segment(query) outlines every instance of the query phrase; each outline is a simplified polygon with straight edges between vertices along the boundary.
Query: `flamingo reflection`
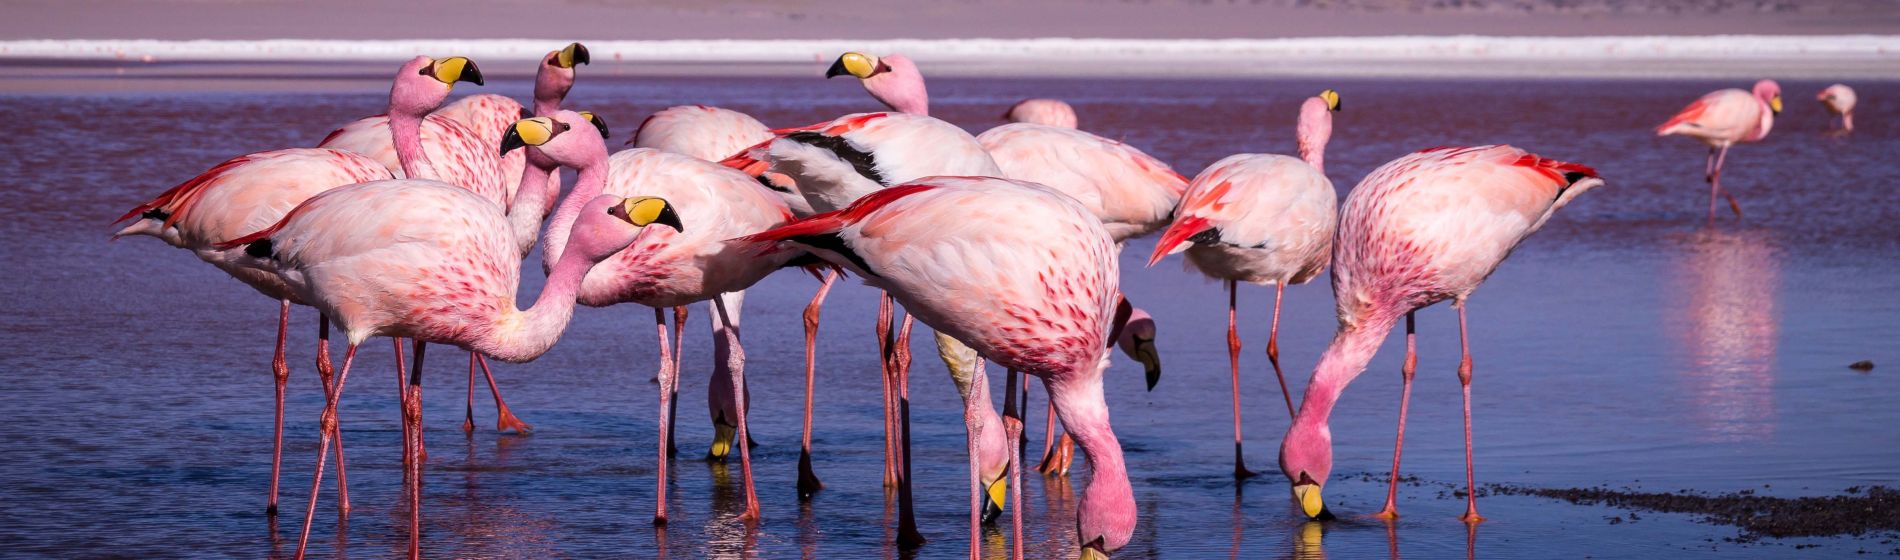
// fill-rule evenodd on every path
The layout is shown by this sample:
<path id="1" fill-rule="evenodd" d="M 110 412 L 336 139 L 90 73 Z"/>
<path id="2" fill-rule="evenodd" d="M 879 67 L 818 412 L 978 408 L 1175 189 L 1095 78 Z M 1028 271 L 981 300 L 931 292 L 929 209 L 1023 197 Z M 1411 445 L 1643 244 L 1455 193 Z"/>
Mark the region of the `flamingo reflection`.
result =
<path id="1" fill-rule="evenodd" d="M 1708 229 L 1683 238 L 1682 255 L 1672 263 L 1673 295 L 1665 303 L 1674 307 L 1669 314 L 1681 347 L 1677 354 L 1689 360 L 1682 379 L 1694 409 L 1693 419 L 1703 438 L 1712 441 L 1748 441 L 1765 439 L 1773 435 L 1776 413 L 1773 391 L 1778 334 L 1778 307 L 1780 255 L 1767 231 L 1729 231 Z"/>

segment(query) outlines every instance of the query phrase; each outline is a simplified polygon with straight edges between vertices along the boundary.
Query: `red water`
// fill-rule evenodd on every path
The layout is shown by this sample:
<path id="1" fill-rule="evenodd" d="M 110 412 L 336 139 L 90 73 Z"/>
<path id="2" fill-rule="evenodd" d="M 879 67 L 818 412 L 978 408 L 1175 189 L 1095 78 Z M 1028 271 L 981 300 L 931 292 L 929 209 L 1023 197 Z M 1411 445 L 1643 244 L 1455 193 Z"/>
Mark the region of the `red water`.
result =
<path id="1" fill-rule="evenodd" d="M 1900 83 L 1861 83 L 1860 131 L 1845 139 L 1823 138 L 1824 115 L 1808 96 L 1825 83 L 1784 83 L 1789 105 L 1766 142 L 1734 149 L 1725 179 L 1748 215 L 1706 226 L 1701 146 L 1648 131 L 1702 91 L 1741 84 L 1686 82 L 932 80 L 933 113 L 977 131 L 995 125 L 1004 106 L 1029 95 L 1073 102 L 1086 129 L 1147 149 L 1187 174 L 1231 152 L 1292 152 L 1292 122 L 1299 99 L 1331 87 L 1344 96 L 1327 162 L 1341 194 L 1374 166 L 1415 149 L 1443 144 L 1508 143 L 1598 168 L 1609 183 L 1564 209 L 1471 299 L 1478 480 L 1537 486 L 1630 486 L 1645 489 L 1830 494 L 1855 485 L 1900 483 L 1900 345 L 1900 162 L 1900 128 L 1892 125 Z M 100 79 L 95 85 L 0 97 L 6 158 L 0 160 L 0 252 L 12 281 L 2 284 L 6 430 L 0 433 L 0 556 L 253 557 L 288 554 L 301 521 L 291 513 L 274 525 L 262 514 L 269 466 L 271 387 L 268 365 L 276 305 L 184 253 L 145 238 L 106 243 L 108 219 L 232 154 L 315 143 L 335 123 L 381 110 L 374 86 L 351 93 L 223 93 Z M 821 338 L 816 468 L 829 487 L 809 504 L 794 499 L 801 361 L 798 312 L 817 283 L 784 273 L 753 289 L 746 315 L 763 523 L 750 532 L 735 518 L 743 500 L 729 467 L 697 461 L 712 433 L 698 405 L 710 363 L 703 307 L 693 310 L 669 528 L 652 529 L 655 347 L 644 308 L 583 309 L 563 342 L 538 362 L 495 371 L 514 409 L 538 428 L 533 436 L 459 433 L 463 371 L 449 360 L 430 369 L 423 548 L 432 557 L 892 557 L 893 522 L 878 480 L 881 464 L 870 290 L 843 285 L 831 295 Z M 1346 520 L 1304 530 L 1273 475 L 1237 484 L 1231 479 L 1224 320 L 1219 288 L 1168 264 L 1145 270 L 1129 259 L 1123 288 L 1158 316 L 1166 375 L 1155 392 L 1143 392 L 1139 367 L 1118 360 L 1107 387 L 1142 514 L 1135 539 L 1118 557 L 1444 557 L 1472 552 L 1482 557 L 1830 556 L 1895 548 L 1886 536 L 1731 543 L 1735 530 L 1662 513 L 1611 525 L 1621 511 L 1522 497 L 1481 498 L 1487 520 L 1469 542 L 1447 485 L 1462 479 L 1454 316 L 1441 306 L 1420 313 L 1420 368 L 1404 469 L 1426 484 L 1401 488 L 1402 519 L 1392 526 L 1359 518 L 1381 505 L 1398 390 L 1398 346 L 1391 343 L 1341 400 L 1333 428 L 1338 457 L 1327 499 Z M 343 409 L 355 512 L 340 521 L 326 496 L 312 535 L 316 556 L 393 557 L 406 543 L 393 390 L 370 381 L 353 385 Z M 623 141 L 646 113 L 674 103 L 712 103 L 748 112 L 773 125 L 800 125 L 872 107 L 855 85 L 839 80 L 586 78 L 568 104 L 602 113 Z M 920 358 L 913 407 L 922 558 L 963 557 L 967 499 L 961 414 L 946 376 Z M 1269 472 L 1286 422 L 1263 352 L 1270 293 L 1247 288 L 1242 298 L 1248 463 Z M 305 500 L 320 398 L 311 372 L 313 315 L 296 311 L 283 499 L 292 511 Z M 1281 347 L 1296 392 L 1332 332 L 1331 297 L 1324 281 L 1288 289 Z M 1088 472 L 1080 460 L 1071 481 L 1029 476 L 1025 492 L 1032 557 L 1071 555 L 1074 499 Z M 377 343 L 358 366 L 373 373 L 391 366 Z M 1031 450 L 1040 448 L 1041 397 L 1032 400 Z M 484 90 L 523 95 L 526 83 L 499 79 Z M 988 530 L 987 555 L 1003 555 L 1003 533 Z M 1865 374 L 1845 367 L 1862 359 L 1879 365 Z M 1152 241 L 1140 240 L 1127 253 L 1146 256 Z"/>

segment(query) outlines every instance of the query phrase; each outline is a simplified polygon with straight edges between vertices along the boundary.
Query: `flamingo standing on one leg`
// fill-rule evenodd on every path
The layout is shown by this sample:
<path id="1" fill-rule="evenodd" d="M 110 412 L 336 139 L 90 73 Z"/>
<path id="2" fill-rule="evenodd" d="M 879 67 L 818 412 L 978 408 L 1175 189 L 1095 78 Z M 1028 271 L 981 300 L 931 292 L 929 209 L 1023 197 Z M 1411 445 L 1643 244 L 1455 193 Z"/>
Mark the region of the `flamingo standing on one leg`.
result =
<path id="1" fill-rule="evenodd" d="M 522 311 L 514 306 L 520 263 L 510 220 L 501 207 L 461 187 L 430 180 L 397 179 L 350 185 L 311 198 L 270 228 L 220 245 L 226 248 L 240 247 L 264 269 L 278 275 L 303 299 L 335 319 L 350 341 L 345 362 L 323 413 L 319 458 L 297 556 L 303 557 L 339 399 L 358 345 L 373 335 L 416 339 L 416 368 L 409 373 L 404 418 L 407 436 L 411 558 L 419 558 L 420 502 L 420 370 L 426 342 L 445 343 L 514 363 L 531 360 L 550 349 L 567 326 L 583 277 L 596 264 L 632 244 L 644 225 L 659 223 L 679 229 L 679 220 L 665 199 L 598 197 L 583 209 L 566 244 L 567 257 L 558 264 L 532 308 Z M 565 133 L 576 126 L 589 127 L 589 118 L 566 110 L 555 117 L 521 120 L 505 143 L 537 146 L 547 157 L 579 169 L 578 191 L 598 191 L 606 176 L 606 145 L 590 129 L 578 134 Z M 400 99 L 427 96 L 427 91 L 392 94 L 392 113 L 399 113 Z"/>
<path id="2" fill-rule="evenodd" d="M 1393 472 L 1383 516 L 1395 516 L 1394 497 L 1412 371 L 1411 312 L 1450 298 L 1458 311 L 1462 356 L 1457 376 L 1463 389 L 1467 498 L 1466 522 L 1482 521 L 1475 507 L 1475 481 L 1471 461 L 1470 385 L 1473 367 L 1466 336 L 1465 305 L 1467 298 L 1515 247 L 1576 196 L 1603 183 L 1589 166 L 1546 159 L 1511 146 L 1437 147 L 1402 157 L 1376 169 L 1351 191 L 1343 205 L 1333 249 L 1333 285 L 1339 322 L 1338 331 L 1319 361 L 1280 451 L 1280 465 L 1304 514 L 1314 518 L 1331 517 L 1320 494 L 1333 465 L 1329 414 L 1346 385 L 1362 372 L 1400 316 L 1407 317 L 1407 349 Z"/>
<path id="3" fill-rule="evenodd" d="M 1696 139 L 1711 147 L 1704 177 L 1711 187 L 1708 217 L 1713 223 L 1718 193 L 1726 196 L 1733 211 L 1739 218 L 1742 213 L 1734 196 L 1720 187 L 1721 171 L 1728 149 L 1737 143 L 1756 142 L 1766 137 L 1772 127 L 1774 118 L 1782 109 L 1780 86 L 1774 80 L 1761 80 L 1754 85 L 1751 93 L 1737 89 L 1723 89 L 1704 95 L 1655 129 L 1659 136 L 1682 135 Z"/>
<path id="4" fill-rule="evenodd" d="M 1102 387 L 1111 320 L 1119 299 L 1113 241 L 1099 220 L 1070 197 L 1039 185 L 996 178 L 932 177 L 875 192 L 839 211 L 821 214 L 747 238 L 754 241 L 781 241 L 854 271 L 868 283 L 885 290 L 925 324 L 968 345 L 986 359 L 1042 378 L 1063 422 L 1087 455 L 1094 473 L 1077 509 L 1078 544 L 1083 558 L 1099 558 L 1129 542 L 1137 515 L 1120 447 L 1110 425 Z M 976 527 L 972 527 L 972 546 L 978 546 Z"/>
<path id="5" fill-rule="evenodd" d="M 1073 129 L 1078 127 L 1078 120 L 1075 110 L 1067 103 L 1060 100 L 1044 98 L 1031 98 L 1019 102 L 1006 111 L 1003 119 L 1015 123 L 1029 123 Z"/>
<path id="6" fill-rule="evenodd" d="M 376 161 L 351 152 L 321 149 L 286 149 L 244 155 L 228 160 L 132 209 L 114 223 L 134 220 L 112 237 L 147 235 L 188 251 L 263 294 L 281 302 L 276 350 L 272 362 L 276 398 L 272 470 L 266 515 L 276 515 L 282 453 L 284 401 L 289 371 L 284 354 L 291 303 L 303 304 L 277 277 L 241 266 L 242 251 L 217 249 L 213 244 L 273 225 L 290 209 L 313 195 L 344 185 L 391 178 L 389 170 Z M 323 385 L 328 387 L 332 373 L 328 356 L 327 318 L 320 318 L 318 370 Z M 349 508 L 343 467 L 342 444 L 338 433 L 339 509 Z"/>
<path id="7" fill-rule="evenodd" d="M 1340 108 L 1338 93 L 1328 90 L 1303 102 L 1297 127 L 1300 158 L 1267 154 L 1239 154 L 1222 159 L 1197 176 L 1173 213 L 1174 221 L 1162 237 L 1148 262 L 1151 266 L 1170 253 L 1185 251 L 1187 264 L 1206 276 L 1224 281 L 1229 295 L 1228 332 L 1234 419 L 1234 475 L 1241 479 L 1256 474 L 1245 467 L 1242 449 L 1241 411 L 1238 388 L 1240 339 L 1237 330 L 1235 304 L 1237 282 L 1275 285 L 1274 310 L 1267 351 L 1291 417 L 1293 408 L 1278 358 L 1277 329 L 1284 286 L 1308 282 L 1324 270 L 1329 260 L 1336 222 L 1337 193 L 1323 170 L 1323 153 L 1332 129 L 1332 113 Z"/>
<path id="8" fill-rule="evenodd" d="M 1817 100 L 1832 114 L 1840 117 L 1840 128 L 1833 133 L 1840 135 L 1851 133 L 1853 129 L 1853 112 L 1858 99 L 1854 90 L 1846 85 L 1837 83 L 1821 90 L 1817 95 Z"/>
<path id="9" fill-rule="evenodd" d="M 715 335 L 726 342 L 716 354 L 728 376 L 714 380 L 726 383 L 730 390 L 719 393 L 733 404 L 729 421 L 733 433 L 720 439 L 739 449 L 747 504 L 745 518 L 757 519 L 758 508 L 751 475 L 749 449 L 736 443 L 747 440 L 744 400 L 732 396 L 744 394 L 744 351 L 739 345 L 738 306 L 744 290 L 799 255 L 788 251 L 761 259 L 747 245 L 729 242 L 733 238 L 775 227 L 793 218 L 784 203 L 750 177 L 715 163 L 653 149 L 633 149 L 613 154 L 604 192 L 613 196 L 662 198 L 679 205 L 681 223 L 691 226 L 678 232 L 652 231 L 596 267 L 580 285 L 579 302 L 598 307 L 630 302 L 652 307 L 660 330 L 662 348 L 668 344 L 663 309 L 707 301 L 713 304 Z M 679 372 L 663 360 L 660 374 L 660 446 L 655 524 L 666 522 L 666 455 L 671 432 L 671 403 Z M 551 261 L 560 262 L 566 226 L 578 218 L 583 202 L 570 195 L 549 225 L 546 256 Z"/>

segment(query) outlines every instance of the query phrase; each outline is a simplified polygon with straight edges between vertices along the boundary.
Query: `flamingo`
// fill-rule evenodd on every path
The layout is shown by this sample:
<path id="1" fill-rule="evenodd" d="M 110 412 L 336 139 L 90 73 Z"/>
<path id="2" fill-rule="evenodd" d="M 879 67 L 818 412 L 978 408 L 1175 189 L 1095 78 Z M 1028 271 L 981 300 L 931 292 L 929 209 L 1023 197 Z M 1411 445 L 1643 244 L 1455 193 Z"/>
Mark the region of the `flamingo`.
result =
<path id="1" fill-rule="evenodd" d="M 1300 158 L 1268 154 L 1237 154 L 1220 160 L 1196 177 L 1173 212 L 1173 223 L 1163 235 L 1149 261 L 1150 267 L 1169 254 L 1185 251 L 1188 265 L 1206 276 L 1224 281 L 1228 293 L 1229 313 L 1228 341 L 1234 421 L 1234 473 L 1237 479 L 1257 474 L 1246 468 L 1242 448 L 1241 411 L 1238 388 L 1240 339 L 1237 331 L 1235 306 L 1238 281 L 1275 286 L 1274 310 L 1267 351 L 1291 417 L 1293 408 L 1279 361 L 1277 333 L 1282 295 L 1287 284 L 1303 284 L 1320 275 L 1329 261 L 1336 222 L 1337 193 L 1323 172 L 1324 149 L 1332 130 L 1332 112 L 1340 110 L 1340 98 L 1334 90 L 1326 90 L 1302 103 L 1297 129 Z"/>
<path id="2" fill-rule="evenodd" d="M 278 491 L 282 460 L 284 400 L 289 371 L 284 352 L 291 304 L 304 304 L 276 277 L 240 265 L 242 251 L 217 249 L 214 243 L 241 236 L 279 221 L 287 211 L 313 195 L 348 184 L 391 178 L 389 170 L 374 160 L 346 151 L 298 148 L 252 153 L 227 160 L 132 209 L 113 223 L 133 221 L 113 236 L 113 240 L 132 235 L 151 236 L 175 247 L 190 250 L 201 259 L 280 304 L 277 343 L 272 362 L 276 404 L 274 417 L 271 478 L 266 514 L 274 516 L 278 509 Z M 328 318 L 320 318 L 317 368 L 323 385 L 328 386 L 333 372 L 328 354 Z M 338 433 L 339 509 L 349 508 L 340 438 Z"/>
<path id="3" fill-rule="evenodd" d="M 715 376 L 715 384 L 724 382 L 729 391 L 715 392 L 716 400 L 731 402 L 729 411 L 715 406 L 713 411 L 732 415 L 717 419 L 723 445 L 739 448 L 747 504 L 745 518 L 756 519 L 759 511 L 752 481 L 748 446 L 735 444 L 747 440 L 744 400 L 733 396 L 744 395 L 744 352 L 739 343 L 738 309 L 746 289 L 799 254 L 786 251 L 761 259 L 746 245 L 729 242 L 732 238 L 777 227 L 793 217 L 782 201 L 750 177 L 715 163 L 664 151 L 641 148 L 617 152 L 610 159 L 604 193 L 627 198 L 658 197 L 680 205 L 680 219 L 693 227 L 678 232 L 654 231 L 595 267 L 579 285 L 580 304 L 598 307 L 630 302 L 654 308 L 663 355 L 669 343 L 663 309 L 704 301 L 712 303 L 715 334 L 726 342 L 717 350 L 725 376 Z M 666 522 L 667 456 L 671 431 L 671 401 L 677 386 L 678 366 L 662 356 L 660 373 L 660 447 L 655 524 Z M 580 215 L 584 201 L 570 195 L 549 225 L 546 259 L 558 263 L 564 256 L 565 231 Z"/>
<path id="4" fill-rule="evenodd" d="M 1071 129 L 1077 128 L 1078 118 L 1072 106 L 1062 100 L 1043 98 L 1031 98 L 1019 102 L 1006 111 L 1003 119 L 1015 123 L 1032 123 Z"/>
<path id="5" fill-rule="evenodd" d="M 1136 521 L 1134 498 L 1119 445 L 1112 430 L 1102 387 L 1111 320 L 1119 301 L 1114 242 L 1101 222 L 1073 199 L 1047 187 L 1007 179 L 976 177 L 931 177 L 873 192 L 841 210 L 815 215 L 745 239 L 756 242 L 777 242 L 810 252 L 836 266 L 847 268 L 900 301 L 918 320 L 1005 367 L 1042 378 L 1061 420 L 1085 452 L 1094 472 L 1077 508 L 1078 545 L 1083 558 L 1100 558 L 1128 543 Z M 971 535 L 973 556 L 980 538 L 973 524 Z M 972 505 L 981 500 L 979 489 L 972 487 Z"/>
<path id="6" fill-rule="evenodd" d="M 1333 246 L 1333 285 L 1340 327 L 1316 367 L 1280 450 L 1280 466 L 1303 513 L 1318 520 L 1332 517 L 1320 494 L 1333 464 L 1329 417 L 1340 394 L 1364 369 L 1401 315 L 1407 319 L 1406 353 L 1392 476 L 1382 517 L 1396 518 L 1395 500 L 1399 459 L 1414 367 L 1412 312 L 1449 298 L 1458 312 L 1462 357 L 1457 372 L 1463 390 L 1467 509 L 1462 519 L 1472 524 L 1480 521 L 1472 491 L 1476 487 L 1471 462 L 1470 386 L 1473 368 L 1466 336 L 1465 303 L 1470 295 L 1519 243 L 1542 226 L 1557 209 L 1604 181 L 1588 166 L 1546 159 L 1511 146 L 1434 147 L 1399 158 L 1376 169 L 1351 191 L 1343 205 Z"/>
<path id="7" fill-rule="evenodd" d="M 408 140 L 387 114 L 359 119 L 332 132 L 319 146 L 347 150 L 376 157 L 404 177 L 429 178 L 464 186 L 512 210 L 517 205 L 532 210 L 518 213 L 536 220 L 514 220 L 519 251 L 524 258 L 534 247 L 540 221 L 552 207 L 560 189 L 558 175 L 548 170 L 530 180 L 552 184 L 538 200 L 519 200 L 517 194 L 528 177 L 530 155 L 523 153 L 499 155 L 502 135 L 513 121 L 530 115 L 512 98 L 490 94 L 467 96 L 434 111 L 421 121 L 419 134 L 415 136 L 428 160 L 413 157 L 405 164 L 400 144 Z M 573 85 L 576 65 L 589 63 L 589 53 L 580 43 L 574 43 L 544 56 L 537 71 L 533 105 L 537 113 L 553 114 Z M 498 409 L 497 430 L 530 433 L 532 426 L 516 418 L 503 399 L 484 358 L 471 356 L 469 367 L 469 389 L 463 431 L 474 430 L 472 410 L 475 371 L 480 367 Z M 538 160 L 532 169 L 553 169 L 549 163 Z M 440 168 L 428 164 L 442 161 Z"/>
<path id="8" fill-rule="evenodd" d="M 1711 147 L 1704 177 L 1711 187 L 1709 221 L 1714 221 L 1717 193 L 1724 194 L 1738 218 L 1743 215 L 1734 196 L 1720 188 L 1721 169 L 1728 149 L 1737 143 L 1756 142 L 1766 137 L 1772 127 L 1774 118 L 1782 109 L 1780 87 L 1774 80 L 1757 81 L 1751 92 L 1735 89 L 1723 89 L 1704 95 L 1655 129 L 1658 136 L 1681 135 L 1696 139 Z"/>
<path id="9" fill-rule="evenodd" d="M 1017 104 L 1005 116 L 1017 122 L 988 130 L 977 138 L 999 167 L 1003 177 L 1040 183 L 1081 200 L 1107 225 L 1119 244 L 1167 226 L 1170 212 L 1186 188 L 1187 180 L 1161 161 L 1127 145 L 1075 129 L 1073 109 L 1057 100 L 1033 99 Z M 894 54 L 881 57 L 849 51 L 838 58 L 827 72 L 827 78 L 848 75 L 858 78 L 868 93 L 895 112 L 928 115 L 928 91 L 921 71 L 906 56 Z M 1151 391 L 1160 374 L 1158 353 L 1153 350 L 1153 318 L 1137 308 L 1146 329 L 1122 330 L 1124 336 L 1147 335 L 1132 342 L 1138 353 L 1129 354 L 1143 361 Z M 1053 417 L 1047 424 L 1042 472 L 1060 475 L 1067 474 L 1072 444 L 1066 437 L 1056 446 Z M 1000 480 L 1002 451 L 989 450 L 992 480 Z M 1049 123 L 1020 122 L 1018 115 L 1028 118 L 1043 115 Z"/>
<path id="10" fill-rule="evenodd" d="M 1817 100 L 1831 113 L 1840 117 L 1840 128 L 1836 133 L 1844 135 L 1853 131 L 1853 113 L 1857 100 L 1856 92 L 1849 86 L 1836 83 L 1818 92 Z"/>
<path id="11" fill-rule="evenodd" d="M 334 319 L 350 341 L 343 365 L 320 420 L 325 429 L 297 555 L 304 556 L 339 398 L 358 346 L 372 335 L 415 339 L 415 362 L 406 382 L 404 405 L 410 530 L 409 557 L 419 558 L 421 447 L 420 381 L 426 342 L 449 344 L 509 362 L 531 361 L 552 347 L 569 322 L 583 276 L 598 263 L 633 243 L 643 227 L 656 222 L 680 230 L 679 218 L 665 199 L 598 196 L 583 208 L 566 243 L 567 258 L 558 263 L 534 305 L 525 311 L 514 306 L 521 265 L 510 222 L 502 207 L 460 186 L 422 179 L 390 179 L 337 188 L 306 200 L 272 227 L 219 245 L 225 248 L 242 247 L 259 268 L 275 273 L 299 296 Z M 564 110 L 554 116 L 521 120 L 513 127 L 503 146 L 533 145 L 549 158 L 580 170 L 576 191 L 599 192 L 607 167 L 604 141 L 590 132 L 567 134 L 572 128 L 590 126 L 590 117 Z M 404 102 L 436 93 L 399 87 L 392 95 L 392 115 Z"/>

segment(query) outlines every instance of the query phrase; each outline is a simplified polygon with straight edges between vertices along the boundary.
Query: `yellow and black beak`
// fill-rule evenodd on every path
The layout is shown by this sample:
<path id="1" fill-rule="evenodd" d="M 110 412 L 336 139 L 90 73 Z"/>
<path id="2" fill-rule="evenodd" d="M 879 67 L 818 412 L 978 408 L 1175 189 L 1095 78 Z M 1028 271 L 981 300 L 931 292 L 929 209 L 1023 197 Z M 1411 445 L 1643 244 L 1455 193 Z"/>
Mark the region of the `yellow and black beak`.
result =
<path id="1" fill-rule="evenodd" d="M 1770 100 L 1769 104 L 1772 112 L 1777 115 L 1783 110 L 1783 104 L 1782 97 L 1777 94 Z"/>
<path id="2" fill-rule="evenodd" d="M 578 65 L 590 64 L 591 59 L 589 53 L 585 46 L 579 43 L 575 42 L 557 52 L 552 62 L 558 67 L 570 69 Z"/>
<path id="3" fill-rule="evenodd" d="M 468 58 L 458 56 L 435 60 L 431 65 L 422 69 L 419 73 L 423 75 L 430 76 L 451 87 L 458 82 L 469 82 L 479 85 L 485 85 L 484 79 L 477 65 Z"/>
<path id="4" fill-rule="evenodd" d="M 683 231 L 683 226 L 678 215 L 666 200 L 656 197 L 631 197 L 609 208 L 609 213 L 634 225 L 643 227 L 656 223 L 668 226 L 677 231 Z M 727 448 L 734 444 L 725 438 Z"/>
<path id="5" fill-rule="evenodd" d="M 600 133 L 603 139 L 610 138 L 610 132 L 608 126 L 600 116 L 590 111 L 582 111 L 578 113 L 590 122 Z"/>
<path id="6" fill-rule="evenodd" d="M 1337 112 L 1342 111 L 1342 106 L 1339 94 L 1336 90 L 1330 89 L 1320 92 L 1319 97 L 1326 102 L 1330 111 Z"/>
<path id="7" fill-rule="evenodd" d="M 1091 542 L 1082 546 L 1077 560 L 1109 560 L 1110 557 L 1104 549 L 1103 539 L 1098 538 Z"/>
<path id="8" fill-rule="evenodd" d="M 512 150 L 528 146 L 539 146 L 545 144 L 567 126 L 565 123 L 558 123 L 549 117 L 536 117 L 519 120 L 508 128 L 501 143 L 501 154 L 505 155 Z"/>
<path id="9" fill-rule="evenodd" d="M 981 512 L 980 521 L 985 524 L 991 523 L 998 518 L 1007 499 L 1007 480 L 999 477 L 996 481 L 991 482 L 986 488 L 981 500 Z"/>
<path id="10" fill-rule="evenodd" d="M 843 75 L 850 75 L 860 79 L 866 79 L 875 74 L 882 66 L 876 57 L 856 52 L 847 52 L 840 56 L 826 72 L 826 79 Z"/>
<path id="11" fill-rule="evenodd" d="M 1136 344 L 1135 357 L 1144 366 L 1147 391 L 1153 391 L 1161 377 L 1162 369 L 1156 346 L 1153 338 L 1136 334 L 1135 339 Z"/>
<path id="12" fill-rule="evenodd" d="M 1301 472 L 1301 481 L 1293 486 L 1294 497 L 1302 512 L 1311 519 L 1320 521 L 1331 520 L 1335 518 L 1325 506 L 1321 493 L 1321 487 Z"/>

